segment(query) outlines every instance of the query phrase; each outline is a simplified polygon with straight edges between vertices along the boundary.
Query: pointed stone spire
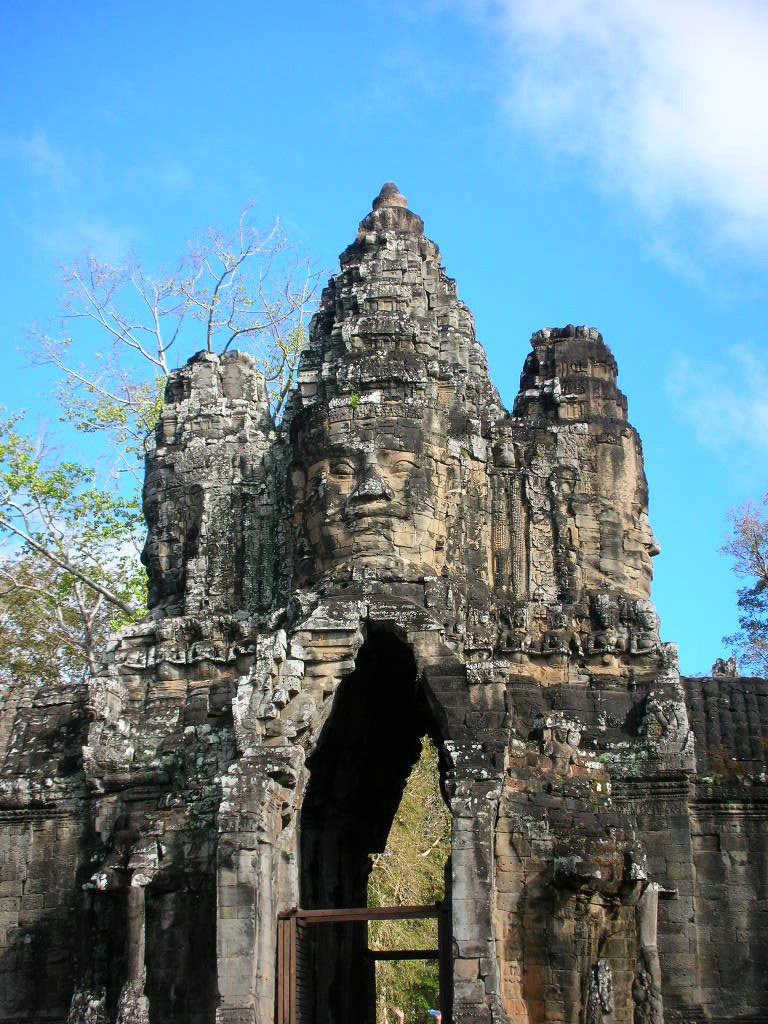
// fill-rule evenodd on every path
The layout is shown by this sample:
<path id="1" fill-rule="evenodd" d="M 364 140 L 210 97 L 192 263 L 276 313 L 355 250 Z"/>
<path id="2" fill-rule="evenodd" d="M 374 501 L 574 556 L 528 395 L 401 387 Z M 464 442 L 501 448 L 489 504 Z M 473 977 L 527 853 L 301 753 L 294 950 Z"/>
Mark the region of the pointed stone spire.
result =
<path id="1" fill-rule="evenodd" d="M 423 220 L 409 209 L 405 198 L 393 182 L 386 182 L 372 203 L 373 208 L 360 223 L 355 241 L 340 255 L 341 272 L 330 280 L 310 329 L 310 344 L 302 355 L 298 378 L 300 403 L 304 406 L 361 396 L 391 386 L 403 393 L 421 394 L 421 402 L 437 402 L 437 378 L 473 389 L 473 418 L 478 419 L 480 406 L 502 405 L 488 378 L 485 355 L 475 340 L 473 316 L 459 300 L 455 282 L 445 274 L 437 245 L 425 237 Z M 440 400 L 446 403 L 447 385 Z"/>
<path id="2" fill-rule="evenodd" d="M 373 201 L 373 210 L 378 210 L 381 206 L 398 207 L 407 209 L 407 202 L 405 198 L 399 191 L 396 185 L 392 182 L 387 182 L 383 185 L 379 194 Z"/>
<path id="3" fill-rule="evenodd" d="M 406 232 L 411 235 L 422 236 L 424 228 L 423 220 L 408 209 L 407 201 L 393 182 L 386 182 L 372 202 L 372 211 L 364 218 L 359 227 L 358 240 L 372 232 Z M 427 243 L 434 246 L 436 257 L 439 264 L 439 253 L 434 243 Z"/>

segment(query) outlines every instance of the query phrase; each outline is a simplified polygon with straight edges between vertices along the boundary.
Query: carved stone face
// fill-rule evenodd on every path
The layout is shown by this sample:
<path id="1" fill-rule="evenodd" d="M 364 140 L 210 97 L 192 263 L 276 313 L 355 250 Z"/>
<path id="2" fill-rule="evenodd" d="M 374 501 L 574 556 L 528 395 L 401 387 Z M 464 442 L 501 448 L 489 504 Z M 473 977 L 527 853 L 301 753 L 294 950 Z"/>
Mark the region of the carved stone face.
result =
<path id="1" fill-rule="evenodd" d="M 149 531 L 140 557 L 148 572 L 148 602 L 150 607 L 158 606 L 179 608 L 183 607 L 185 574 L 185 546 L 187 527 L 186 521 L 194 503 L 191 499 L 189 509 L 184 508 L 183 495 L 177 479 L 169 467 L 155 468 L 147 473 L 143 493 L 143 508 Z"/>
<path id="2" fill-rule="evenodd" d="M 428 572 L 436 572 L 442 563 L 446 537 L 445 508 L 439 497 L 444 490 L 447 471 L 433 431 L 426 429 L 426 417 L 398 403 L 362 403 L 350 408 L 351 418 L 333 419 L 334 413 L 315 411 L 300 427 L 297 439 L 297 457 L 291 472 L 294 524 L 298 545 L 299 583 L 342 569 L 374 568 L 386 578 L 416 580 Z"/>

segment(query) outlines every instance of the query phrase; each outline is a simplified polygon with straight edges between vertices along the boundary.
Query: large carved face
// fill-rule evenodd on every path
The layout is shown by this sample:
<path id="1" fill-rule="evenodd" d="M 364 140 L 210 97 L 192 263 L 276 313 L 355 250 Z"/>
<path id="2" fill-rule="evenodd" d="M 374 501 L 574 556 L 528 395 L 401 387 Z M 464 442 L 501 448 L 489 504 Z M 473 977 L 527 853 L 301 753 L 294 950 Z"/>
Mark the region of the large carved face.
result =
<path id="1" fill-rule="evenodd" d="M 349 405 L 347 417 L 341 409 L 317 410 L 306 416 L 298 431 L 295 460 L 291 474 L 299 582 L 303 583 L 327 573 L 345 569 L 375 568 L 384 578 L 419 579 L 427 572 L 435 572 L 442 561 L 446 537 L 445 495 L 447 471 L 442 451 L 445 435 L 435 434 L 433 415 L 394 403 L 362 402 Z"/>
<path id="2" fill-rule="evenodd" d="M 613 583 L 636 598 L 645 599 L 650 595 L 653 572 L 652 559 L 659 551 L 659 545 L 652 531 L 648 516 L 648 491 L 639 439 L 633 431 L 627 429 L 620 438 L 618 444 L 597 444 L 596 476 L 600 502 L 600 561 L 601 573 L 607 573 Z"/>
<path id="3" fill-rule="evenodd" d="M 194 508 L 202 500 L 199 486 L 186 507 L 181 486 L 171 467 L 154 465 L 148 470 L 143 491 L 143 510 L 149 531 L 140 557 L 148 572 L 148 606 L 152 608 L 159 605 L 165 608 L 173 607 L 178 611 L 183 605 L 186 568 L 188 520 Z M 199 529 L 194 529 L 194 540 Z"/>

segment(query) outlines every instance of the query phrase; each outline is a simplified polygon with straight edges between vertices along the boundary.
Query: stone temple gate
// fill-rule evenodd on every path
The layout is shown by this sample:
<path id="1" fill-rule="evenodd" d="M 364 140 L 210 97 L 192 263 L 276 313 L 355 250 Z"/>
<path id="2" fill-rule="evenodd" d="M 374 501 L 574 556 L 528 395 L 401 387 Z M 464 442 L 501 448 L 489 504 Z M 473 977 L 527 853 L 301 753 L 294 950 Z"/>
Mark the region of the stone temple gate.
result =
<path id="1" fill-rule="evenodd" d="M 654 552 L 640 440 L 628 421 L 614 359 L 596 329 L 573 326 L 534 333 L 512 412 L 503 409 L 468 311 L 404 197 L 390 183 L 383 188 L 323 294 L 281 428 L 269 420 L 263 382 L 247 356 L 199 354 L 171 376 L 145 476 L 149 615 L 115 638 L 89 688 L 26 689 L 7 697 L 0 726 L 0 1022 L 267 1024 L 275 1020 L 278 917 L 288 910 L 364 906 L 370 852 L 382 849 L 403 785 L 426 732 L 439 748 L 441 783 L 452 821 L 448 885 L 451 1021 L 508 1024 L 768 1020 L 768 685 L 738 678 L 680 679 L 674 646 L 662 643 L 649 589 Z M 315 995 L 302 1024 L 372 1024 L 369 985 L 357 970 L 353 937 L 316 950 Z"/>

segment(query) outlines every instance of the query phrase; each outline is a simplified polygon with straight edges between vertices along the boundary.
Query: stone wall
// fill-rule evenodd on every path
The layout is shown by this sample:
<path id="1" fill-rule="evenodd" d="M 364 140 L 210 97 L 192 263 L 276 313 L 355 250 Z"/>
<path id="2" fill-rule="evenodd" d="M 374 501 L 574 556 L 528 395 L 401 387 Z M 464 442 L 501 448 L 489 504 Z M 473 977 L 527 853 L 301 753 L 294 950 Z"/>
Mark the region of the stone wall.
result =
<path id="1" fill-rule="evenodd" d="M 696 739 L 697 772 L 691 798 L 691 841 L 695 883 L 694 889 L 698 976 L 702 1005 L 716 1018 L 754 1015 L 768 1003 L 768 976 L 766 956 L 768 945 L 768 878 L 764 867 L 768 840 L 768 681 L 760 679 L 743 679 L 721 676 L 710 679 L 692 678 L 685 680 L 687 698 Z"/>
<path id="2" fill-rule="evenodd" d="M 422 225 L 393 185 L 385 185 L 323 294 L 282 425 L 270 422 L 263 381 L 247 356 L 200 354 L 171 376 L 144 485 L 150 613 L 114 639 L 89 690 L 26 691 L 6 701 L 0 729 L 0 836 L 2 921 L 0 1022 L 269 1024 L 275 1013 L 277 917 L 293 907 L 335 908 L 364 901 L 370 854 L 381 850 L 422 733 L 438 744 L 442 788 L 452 819 L 448 886 L 452 982 L 444 996 L 453 1024 L 660 1024 L 664 1020 L 766 1020 L 768 691 L 764 682 L 738 679 L 680 680 L 674 646 L 662 644 L 650 593 L 653 539 L 640 441 L 629 422 L 613 356 L 596 329 L 570 326 L 534 333 L 512 413 L 503 410 L 468 312 Z M 359 928 L 312 944 L 305 1024 L 373 1024 L 368 960 Z"/>
<path id="3" fill-rule="evenodd" d="M 77 971 L 77 943 L 72 940 L 82 901 L 80 889 L 84 867 L 92 849 L 88 793 L 82 766 L 82 745 L 87 737 L 87 690 L 81 686 L 63 686 L 52 691 L 30 685 L 4 694 L 2 712 L 3 735 L 0 741 L 0 1021 L 35 1020 L 65 1020 Z"/>

